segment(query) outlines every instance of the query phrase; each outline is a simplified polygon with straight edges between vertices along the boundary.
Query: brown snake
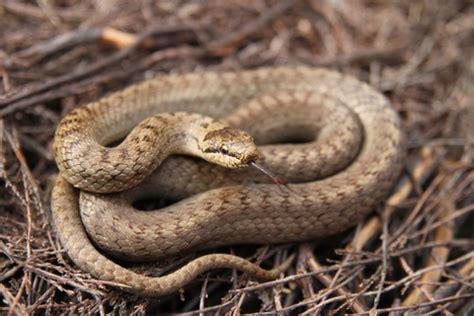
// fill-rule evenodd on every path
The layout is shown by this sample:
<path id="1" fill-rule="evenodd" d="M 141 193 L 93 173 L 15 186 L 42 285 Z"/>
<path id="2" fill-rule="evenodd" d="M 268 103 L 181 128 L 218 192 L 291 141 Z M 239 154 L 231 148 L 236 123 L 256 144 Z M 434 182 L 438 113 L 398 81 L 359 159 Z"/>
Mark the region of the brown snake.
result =
<path id="1" fill-rule="evenodd" d="M 307 240 L 339 232 L 355 224 L 386 196 L 399 174 L 404 156 L 404 139 L 398 116 L 384 97 L 369 86 L 353 78 L 330 70 L 301 67 L 279 67 L 237 72 L 208 72 L 192 74 L 163 76 L 138 84 L 72 111 L 60 123 L 55 136 L 54 153 L 60 172 L 52 196 L 52 213 L 58 236 L 69 256 L 79 267 L 100 279 L 123 285 L 124 289 L 141 295 L 156 296 L 176 291 L 205 270 L 224 267 L 236 268 L 260 279 L 276 278 L 290 263 L 291 257 L 275 270 L 265 270 L 242 258 L 225 254 L 213 254 L 200 257 L 166 276 L 152 277 L 138 274 L 115 263 L 98 251 L 89 238 L 107 253 L 123 259 L 137 261 L 178 254 L 188 251 L 238 243 L 264 244 Z M 209 161 L 233 168 L 246 166 L 258 160 L 290 182 L 284 187 L 272 184 L 251 170 L 231 170 L 180 156 L 166 159 L 156 171 L 141 184 L 123 193 L 103 194 L 85 192 L 118 192 L 134 186 L 145 178 L 170 154 L 197 155 Z M 151 194 L 183 200 L 155 211 L 142 212 L 135 209 L 130 203 Z M 253 135 L 257 144 L 271 144 L 257 147 L 248 133 L 227 126 L 237 126 Z M 103 147 L 126 137 L 117 147 Z M 307 143 L 288 144 L 296 139 Z M 80 194 L 70 183 L 82 189 Z M 218 121 L 205 116 L 217 117 Z"/>

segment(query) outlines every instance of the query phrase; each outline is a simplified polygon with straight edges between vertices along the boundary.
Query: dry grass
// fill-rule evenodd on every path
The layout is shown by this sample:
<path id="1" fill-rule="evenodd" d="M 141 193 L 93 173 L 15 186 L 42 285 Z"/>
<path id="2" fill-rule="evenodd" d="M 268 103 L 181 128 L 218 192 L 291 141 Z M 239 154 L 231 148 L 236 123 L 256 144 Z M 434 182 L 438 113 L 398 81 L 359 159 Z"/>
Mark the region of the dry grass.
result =
<path id="1" fill-rule="evenodd" d="M 25 1 L 1 0 L 0 5 L 0 152 L 0 314 L 119 313 L 125 314 L 203 312 L 237 314 L 247 312 L 275 313 L 338 314 L 415 313 L 474 314 L 474 243 L 473 239 L 474 181 L 474 53 L 473 36 L 474 4 L 468 0 L 434 1 L 326 0 L 272 1 L 113 1 Z M 403 118 L 410 145 L 405 171 L 393 193 L 384 204 L 356 228 L 325 241 L 270 248 L 245 246 L 222 249 L 251 257 L 269 250 L 294 252 L 299 257 L 284 279 L 257 285 L 236 272 L 216 271 L 204 275 L 182 292 L 160 299 L 142 299 L 117 291 L 81 272 L 70 262 L 56 239 L 49 217 L 49 192 L 56 169 L 49 150 L 55 127 L 65 112 L 78 105 L 158 73 L 190 71 L 197 68 L 218 69 L 239 69 L 278 64 L 304 64 L 330 67 L 356 76 L 383 91 Z"/>

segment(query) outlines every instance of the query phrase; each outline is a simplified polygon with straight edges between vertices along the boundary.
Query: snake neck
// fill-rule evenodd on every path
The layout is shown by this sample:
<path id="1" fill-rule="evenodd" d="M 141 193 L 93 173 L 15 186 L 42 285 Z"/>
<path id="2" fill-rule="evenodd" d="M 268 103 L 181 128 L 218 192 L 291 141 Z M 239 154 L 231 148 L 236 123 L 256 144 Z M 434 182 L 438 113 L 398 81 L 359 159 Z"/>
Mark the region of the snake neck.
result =
<path id="1" fill-rule="evenodd" d="M 169 113 L 161 113 L 143 121 L 138 127 L 131 132 L 127 138 L 134 138 L 134 134 L 139 134 L 143 139 L 143 129 L 150 129 L 153 137 L 157 143 L 155 148 L 157 149 L 156 155 L 165 158 L 170 155 L 188 155 L 202 158 L 209 161 L 205 154 L 204 144 L 209 135 L 216 132 L 228 129 L 227 125 L 210 117 L 195 113 L 181 112 Z"/>
<path id="2" fill-rule="evenodd" d="M 97 117 L 87 112 L 83 116 L 75 115 L 73 111 L 67 120 L 62 122 L 58 128 L 53 146 L 55 158 L 64 177 L 76 187 L 88 191 L 100 193 L 119 192 L 134 186 L 156 169 L 164 159 L 173 154 L 182 154 L 196 156 L 206 159 L 200 146 L 209 132 L 225 129 L 226 125 L 206 116 L 181 112 L 171 113 L 161 113 L 144 120 L 130 131 L 99 128 L 112 124 L 115 120 L 110 117 L 106 123 L 103 118 Z M 119 145 L 112 147 L 106 147 L 121 140 L 126 132 L 130 132 Z"/>

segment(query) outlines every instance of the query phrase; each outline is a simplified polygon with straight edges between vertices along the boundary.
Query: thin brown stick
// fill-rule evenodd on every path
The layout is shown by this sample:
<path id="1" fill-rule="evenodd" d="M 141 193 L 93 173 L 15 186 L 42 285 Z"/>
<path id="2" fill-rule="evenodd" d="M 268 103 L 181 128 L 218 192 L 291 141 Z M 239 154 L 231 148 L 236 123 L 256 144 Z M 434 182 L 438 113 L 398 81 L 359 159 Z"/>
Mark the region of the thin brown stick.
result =
<path id="1" fill-rule="evenodd" d="M 226 55 L 230 53 L 229 50 L 233 50 L 237 46 L 239 42 L 242 42 L 245 38 L 254 33 L 260 29 L 273 20 L 274 20 L 294 5 L 294 1 L 289 1 L 285 0 L 280 2 L 274 6 L 266 10 L 256 19 L 245 25 L 241 27 L 236 31 L 232 32 L 221 38 L 211 42 L 207 46 L 207 50 L 213 54 L 218 55 Z"/>
<path id="2" fill-rule="evenodd" d="M 27 107 L 35 103 L 27 100 L 27 98 L 44 91 L 69 82 L 80 79 L 99 71 L 111 65 L 116 63 L 125 58 L 139 48 L 140 44 L 150 36 L 154 34 L 155 32 L 163 30 L 163 26 L 155 24 L 149 27 L 138 36 L 136 42 L 132 45 L 118 51 L 107 58 L 102 59 L 97 62 L 77 71 L 51 80 L 27 91 L 23 93 L 20 93 L 12 97 L 5 100 L 0 100 L 0 107 L 7 106 L 0 111 L 0 118 Z"/>
<path id="3" fill-rule="evenodd" d="M 327 275 L 321 274 L 316 276 L 316 278 L 328 287 L 333 290 L 337 288 L 336 292 L 340 295 L 345 295 L 349 296 L 350 292 L 344 287 L 336 284 L 332 284 L 333 279 Z M 316 259 L 312 253 L 308 248 L 307 254 L 306 254 L 309 267 L 311 268 L 311 271 L 317 271 L 323 268 Z M 356 299 L 350 304 L 350 307 L 354 312 L 359 313 L 365 311 L 366 307 L 362 303 Z M 329 295 L 331 291 L 327 291 L 325 295 Z M 322 299 L 322 296 L 318 296 L 318 298 Z M 356 273 L 351 274 L 356 276 Z M 309 311 L 312 309 L 310 307 Z"/>

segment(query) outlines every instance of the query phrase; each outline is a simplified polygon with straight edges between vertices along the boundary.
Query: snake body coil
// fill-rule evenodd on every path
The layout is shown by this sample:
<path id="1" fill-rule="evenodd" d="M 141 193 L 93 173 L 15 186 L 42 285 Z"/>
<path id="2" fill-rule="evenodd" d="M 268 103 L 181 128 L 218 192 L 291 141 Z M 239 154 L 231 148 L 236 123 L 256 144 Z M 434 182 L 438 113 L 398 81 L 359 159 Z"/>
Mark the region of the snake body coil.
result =
<path id="1" fill-rule="evenodd" d="M 118 265 L 100 253 L 92 244 L 89 237 L 102 249 L 112 255 L 136 261 L 177 254 L 197 248 L 207 248 L 238 243 L 276 243 L 307 240 L 339 232 L 353 225 L 374 208 L 387 194 L 400 172 L 404 155 L 403 146 L 404 140 L 398 116 L 384 97 L 367 85 L 351 77 L 327 70 L 302 67 L 279 67 L 237 72 L 168 75 L 138 84 L 72 111 L 58 126 L 54 146 L 55 157 L 61 171 L 52 194 L 52 213 L 58 236 L 71 259 L 80 267 L 100 279 L 114 282 L 135 293 L 152 296 L 162 295 L 175 291 L 204 271 L 219 267 L 237 268 L 261 279 L 274 278 L 289 265 L 290 259 L 274 270 L 264 270 L 243 259 L 231 255 L 215 254 L 200 257 L 174 272 L 162 277 L 149 277 L 135 273 Z M 251 138 L 232 127 L 248 130 L 259 144 L 288 143 L 284 145 L 263 145 L 259 157 L 273 170 L 291 182 L 283 189 L 245 170 L 229 172 L 202 162 L 190 161 L 181 157 L 163 160 L 171 153 L 201 155 L 212 162 L 215 145 L 226 152 L 230 149 L 213 143 L 215 135 L 245 153 L 235 158 L 231 152 L 221 164 L 225 166 L 235 164 L 237 159 L 246 162 L 258 159 L 252 150 L 238 148 L 242 142 L 233 144 L 232 137 L 240 138 L 251 147 Z M 141 212 L 132 207 L 131 202 L 154 193 L 183 201 L 155 211 Z M 162 162 L 157 171 L 142 184 L 126 192 L 105 195 L 96 193 L 117 192 L 134 186 L 150 174 Z M 138 124 L 118 147 L 102 147 L 123 138 Z M 292 139 L 307 140 L 306 144 L 288 144 Z M 73 186 L 83 189 L 80 196 Z M 218 121 L 203 116 L 217 117 Z"/>

